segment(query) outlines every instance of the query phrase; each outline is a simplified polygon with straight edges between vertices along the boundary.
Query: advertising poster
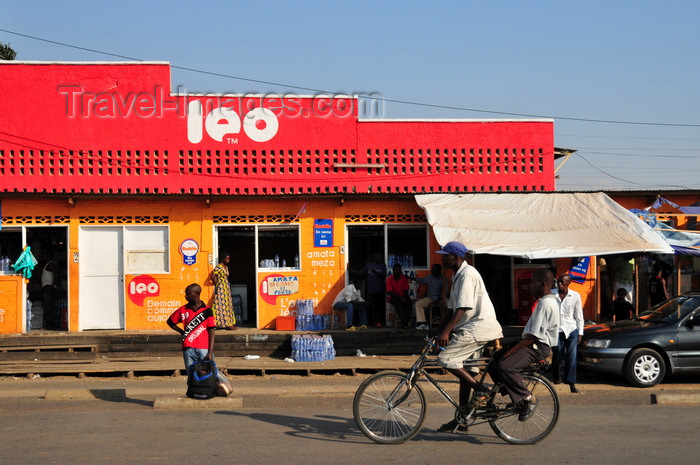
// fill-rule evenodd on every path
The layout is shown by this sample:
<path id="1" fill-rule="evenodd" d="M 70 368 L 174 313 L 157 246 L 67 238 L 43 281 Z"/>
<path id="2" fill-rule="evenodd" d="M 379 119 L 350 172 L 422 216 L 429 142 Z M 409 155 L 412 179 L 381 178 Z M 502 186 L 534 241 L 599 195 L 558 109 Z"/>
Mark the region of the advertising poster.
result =
<path id="1" fill-rule="evenodd" d="M 314 247 L 333 247 L 333 219 L 314 219 Z"/>
<path id="2" fill-rule="evenodd" d="M 580 284 L 585 282 L 586 277 L 590 263 L 590 257 L 589 256 L 576 259 L 576 263 L 571 267 L 570 273 L 572 277 L 572 281 Z"/>

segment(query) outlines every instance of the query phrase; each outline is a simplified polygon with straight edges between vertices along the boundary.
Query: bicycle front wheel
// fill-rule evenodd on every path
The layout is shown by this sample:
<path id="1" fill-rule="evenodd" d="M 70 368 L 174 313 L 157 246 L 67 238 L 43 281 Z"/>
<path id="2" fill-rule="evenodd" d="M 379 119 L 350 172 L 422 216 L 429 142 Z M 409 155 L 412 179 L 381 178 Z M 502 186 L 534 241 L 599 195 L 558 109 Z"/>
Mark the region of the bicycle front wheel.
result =
<path id="1" fill-rule="evenodd" d="M 538 400 L 537 408 L 531 417 L 524 421 L 519 421 L 518 414 L 511 406 L 509 397 L 497 394 L 494 403 L 498 410 L 498 414 L 496 418 L 489 421 L 490 426 L 496 434 L 506 442 L 522 445 L 534 444 L 545 438 L 554 428 L 558 419 L 560 408 L 559 400 L 555 389 L 546 379 L 533 375 L 525 374 L 522 379 L 528 389 Z"/>
<path id="2" fill-rule="evenodd" d="M 409 386 L 406 373 L 398 371 L 385 371 L 374 374 L 361 384 L 355 394 L 353 404 L 353 413 L 357 425 L 364 435 L 375 442 L 383 444 L 395 444 L 402 443 L 414 437 L 420 431 L 426 415 L 426 400 L 422 390 L 418 385 Z"/>

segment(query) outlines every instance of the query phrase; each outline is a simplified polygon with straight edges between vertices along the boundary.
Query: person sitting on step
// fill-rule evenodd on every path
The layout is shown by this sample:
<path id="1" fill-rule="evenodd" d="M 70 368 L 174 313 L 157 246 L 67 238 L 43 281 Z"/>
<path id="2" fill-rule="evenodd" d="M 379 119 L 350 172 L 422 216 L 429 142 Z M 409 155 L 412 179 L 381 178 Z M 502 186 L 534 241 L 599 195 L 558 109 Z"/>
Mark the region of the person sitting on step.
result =
<path id="1" fill-rule="evenodd" d="M 336 310 L 344 310 L 346 313 L 346 330 L 350 331 L 354 331 L 358 329 L 354 324 L 354 312 L 358 311 L 359 329 L 367 329 L 367 318 L 365 302 L 361 295 L 360 289 L 362 285 L 362 280 L 356 279 L 341 290 L 334 300 L 332 307 Z"/>

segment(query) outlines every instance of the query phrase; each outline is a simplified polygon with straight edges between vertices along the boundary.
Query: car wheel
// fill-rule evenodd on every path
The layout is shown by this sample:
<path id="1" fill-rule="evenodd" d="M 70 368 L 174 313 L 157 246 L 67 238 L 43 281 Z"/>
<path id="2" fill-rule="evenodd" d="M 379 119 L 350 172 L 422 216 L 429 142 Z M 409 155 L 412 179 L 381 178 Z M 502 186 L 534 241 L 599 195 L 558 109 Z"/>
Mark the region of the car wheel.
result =
<path id="1" fill-rule="evenodd" d="M 629 383 L 637 387 L 651 387 L 656 385 L 664 378 L 666 369 L 663 357 L 657 352 L 651 349 L 642 348 L 632 351 L 626 363 L 624 370 L 625 376 Z"/>

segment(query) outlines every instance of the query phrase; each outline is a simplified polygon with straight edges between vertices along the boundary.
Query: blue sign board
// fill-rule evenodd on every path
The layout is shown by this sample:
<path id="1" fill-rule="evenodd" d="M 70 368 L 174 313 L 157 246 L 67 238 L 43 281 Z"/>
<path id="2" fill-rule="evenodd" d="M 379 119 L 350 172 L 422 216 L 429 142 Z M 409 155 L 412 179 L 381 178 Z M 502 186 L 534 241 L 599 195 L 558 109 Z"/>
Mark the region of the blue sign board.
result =
<path id="1" fill-rule="evenodd" d="M 588 270 L 590 263 L 590 257 L 586 256 L 578 259 L 577 263 L 571 268 L 570 273 L 572 277 L 572 281 L 578 283 L 584 283 Z"/>
<path id="2" fill-rule="evenodd" d="M 333 247 L 333 219 L 314 219 L 314 247 Z"/>

